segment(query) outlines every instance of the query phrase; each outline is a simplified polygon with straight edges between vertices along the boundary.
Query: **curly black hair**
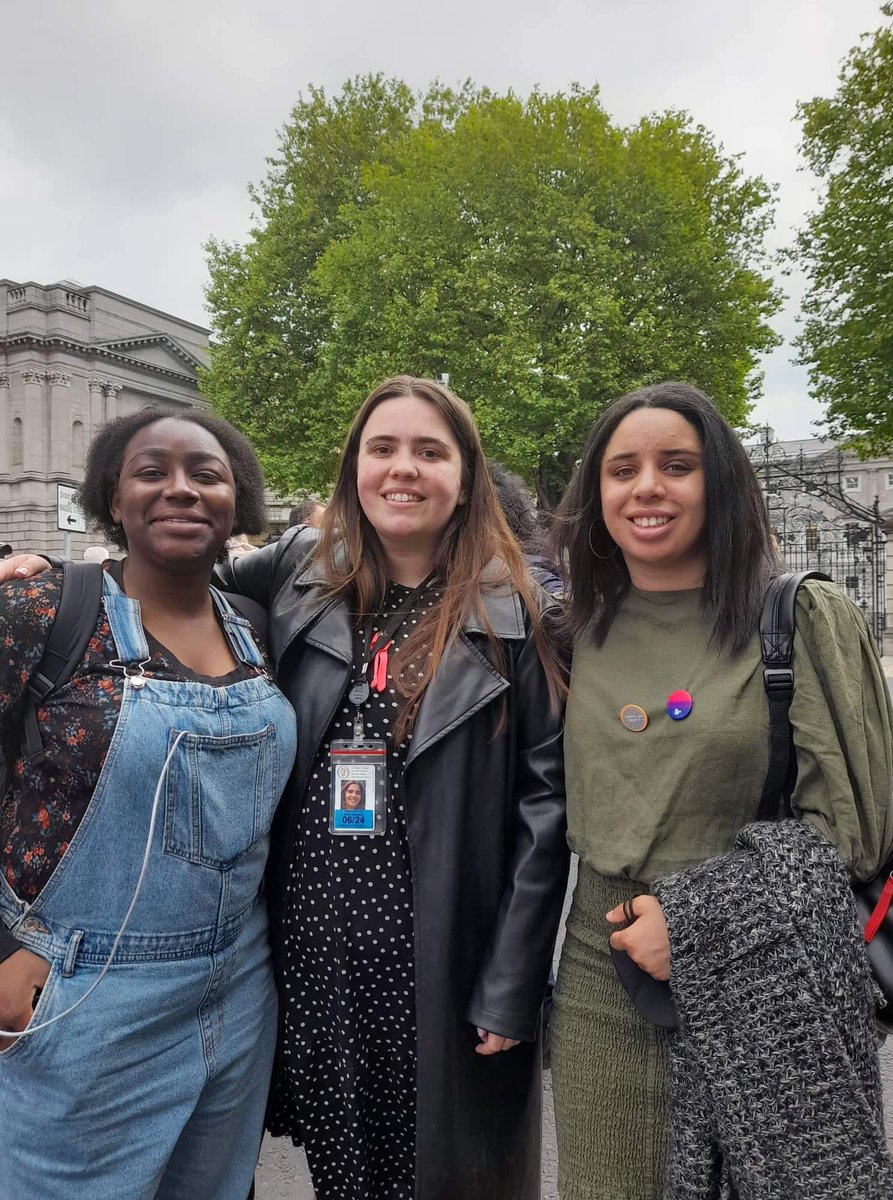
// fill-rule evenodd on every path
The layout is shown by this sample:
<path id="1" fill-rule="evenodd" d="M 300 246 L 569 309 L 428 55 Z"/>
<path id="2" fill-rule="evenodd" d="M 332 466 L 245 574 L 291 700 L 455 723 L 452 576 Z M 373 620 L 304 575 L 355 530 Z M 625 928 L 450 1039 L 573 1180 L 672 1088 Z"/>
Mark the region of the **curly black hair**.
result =
<path id="1" fill-rule="evenodd" d="M 91 442 L 88 453 L 84 480 L 79 489 L 80 502 L 86 516 L 119 548 L 127 549 L 126 537 L 121 524 L 112 517 L 109 502 L 117 484 L 126 449 L 132 438 L 143 428 L 160 420 L 169 419 L 185 421 L 200 426 L 212 434 L 226 452 L 234 478 L 236 494 L 233 533 L 260 534 L 267 526 L 265 484 L 260 464 L 248 439 L 226 421 L 202 409 L 177 409 L 153 406 L 110 421 L 103 426 Z"/>

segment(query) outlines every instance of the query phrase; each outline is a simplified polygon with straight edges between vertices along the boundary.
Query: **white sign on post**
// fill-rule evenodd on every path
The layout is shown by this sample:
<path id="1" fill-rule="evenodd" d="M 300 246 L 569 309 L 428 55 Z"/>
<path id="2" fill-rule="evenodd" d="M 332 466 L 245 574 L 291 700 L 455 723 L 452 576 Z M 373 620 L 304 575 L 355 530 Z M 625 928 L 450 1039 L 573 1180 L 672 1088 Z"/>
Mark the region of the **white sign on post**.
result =
<path id="1" fill-rule="evenodd" d="M 86 519 L 77 499 L 77 488 L 57 483 L 57 527 L 61 530 L 68 532 L 74 531 L 82 533 L 86 533 Z"/>

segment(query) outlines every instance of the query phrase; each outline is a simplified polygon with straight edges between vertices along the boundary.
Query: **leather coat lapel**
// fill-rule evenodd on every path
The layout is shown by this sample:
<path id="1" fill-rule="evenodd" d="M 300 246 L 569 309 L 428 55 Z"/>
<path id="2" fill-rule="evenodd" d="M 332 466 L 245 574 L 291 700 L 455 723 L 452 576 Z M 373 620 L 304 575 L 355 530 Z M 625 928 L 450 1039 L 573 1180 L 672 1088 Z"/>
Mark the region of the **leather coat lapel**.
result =
<path id="1" fill-rule="evenodd" d="M 407 765 L 419 755 L 504 692 L 510 682 L 490 663 L 476 644 L 477 637 L 486 633 L 485 624 L 477 617 L 471 617 L 445 652 L 436 677 L 429 686 L 422 701 L 407 759 Z M 318 563 L 312 561 L 283 592 L 277 615 L 281 619 L 270 623 L 274 630 L 280 622 L 288 628 L 281 647 L 273 647 L 278 662 L 292 642 L 301 636 L 306 644 L 323 651 L 348 664 L 352 661 L 353 639 L 349 610 L 343 602 L 332 604 L 327 594 L 326 581 Z M 526 634 L 523 610 L 519 597 L 509 586 L 487 591 L 484 596 L 488 617 L 495 635 L 505 642 L 524 638 Z M 313 680 L 307 680 L 305 686 L 313 686 Z"/>
<path id="2" fill-rule="evenodd" d="M 349 614 L 345 606 L 341 604 L 327 607 L 323 604 L 316 607 L 310 619 L 313 623 L 305 626 L 306 632 L 304 638 L 306 644 L 329 653 L 349 664 L 353 659 L 353 638 Z"/>
<path id="3" fill-rule="evenodd" d="M 428 687 L 421 703 L 406 762 L 407 766 L 419 755 L 508 688 L 509 683 L 483 655 L 463 632 L 449 647 L 443 657 L 436 677 Z"/>
<path id="4" fill-rule="evenodd" d="M 449 646 L 443 657 L 436 677 L 429 686 L 422 700 L 407 758 L 407 766 L 419 755 L 506 690 L 510 683 L 484 655 L 471 635 L 487 635 L 486 627 L 479 617 L 473 616 L 467 621 L 461 633 Z M 526 638 L 523 608 L 519 596 L 508 586 L 484 592 L 484 601 L 493 633 L 505 643 Z M 512 649 L 505 645 L 506 656 Z"/>
<path id="5" fill-rule="evenodd" d="M 291 644 L 302 635 L 306 643 L 331 654 L 348 663 L 352 660 L 353 647 L 350 615 L 344 603 L 333 603 L 329 595 L 325 578 L 318 564 L 311 562 L 308 566 L 298 572 L 293 581 L 282 590 L 275 606 L 276 621 L 271 621 L 271 629 L 283 628 L 285 633 L 280 645 L 272 646 L 277 663 Z"/>

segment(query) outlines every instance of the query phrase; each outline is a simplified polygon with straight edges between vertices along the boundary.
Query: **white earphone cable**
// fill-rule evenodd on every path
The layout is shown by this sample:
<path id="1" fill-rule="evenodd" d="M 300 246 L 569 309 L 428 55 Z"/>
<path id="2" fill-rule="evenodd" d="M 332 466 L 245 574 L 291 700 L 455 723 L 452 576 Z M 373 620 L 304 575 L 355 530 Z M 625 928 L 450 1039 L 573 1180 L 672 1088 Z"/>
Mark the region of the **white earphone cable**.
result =
<path id="1" fill-rule="evenodd" d="M 180 742 L 188 731 L 181 731 L 176 738 L 165 760 L 155 791 L 152 808 L 148 835 L 139 876 L 133 895 L 122 924 L 116 936 L 108 958 L 96 980 L 77 1002 L 51 1019 L 31 1026 L 22 1031 L 9 1031 L 0 1029 L 0 1037 L 20 1039 L 47 1028 L 71 1014 L 93 993 L 109 970 L 137 903 L 148 869 L 163 784 L 166 778 L 172 758 Z"/>

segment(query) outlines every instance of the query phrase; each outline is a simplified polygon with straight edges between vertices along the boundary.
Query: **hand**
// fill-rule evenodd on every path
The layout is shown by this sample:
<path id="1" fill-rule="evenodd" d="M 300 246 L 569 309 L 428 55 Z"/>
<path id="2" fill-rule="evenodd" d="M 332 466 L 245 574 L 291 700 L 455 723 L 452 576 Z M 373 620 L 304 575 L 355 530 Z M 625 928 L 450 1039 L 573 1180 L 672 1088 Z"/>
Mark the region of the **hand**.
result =
<path id="1" fill-rule="evenodd" d="M 634 897 L 632 908 L 635 918 L 633 923 L 611 935 L 610 943 L 613 948 L 625 951 L 635 963 L 654 978 L 660 980 L 668 980 L 670 971 L 670 945 L 667 923 L 657 897 L 648 895 Z M 607 913 L 607 920 L 615 925 L 627 921 L 623 905 L 619 905 Z"/>
<path id="2" fill-rule="evenodd" d="M 509 1050 L 519 1044 L 517 1040 L 512 1039 L 488 1032 L 477 1026 L 477 1033 L 482 1042 L 474 1048 L 476 1053 L 482 1055 L 490 1055 Z"/>
<path id="3" fill-rule="evenodd" d="M 0 963 L 0 1029 L 13 1031 L 25 1029 L 30 1020 L 40 991 L 44 987 L 50 971 L 50 963 L 43 958 L 22 947 Z M 17 1039 L 0 1037 L 0 1051 L 8 1049 Z"/>
<path id="4" fill-rule="evenodd" d="M 0 561 L 0 583 L 8 582 L 14 579 L 22 579 L 35 576 L 51 568 L 49 563 L 39 555 L 33 554 L 17 554 Z"/>

